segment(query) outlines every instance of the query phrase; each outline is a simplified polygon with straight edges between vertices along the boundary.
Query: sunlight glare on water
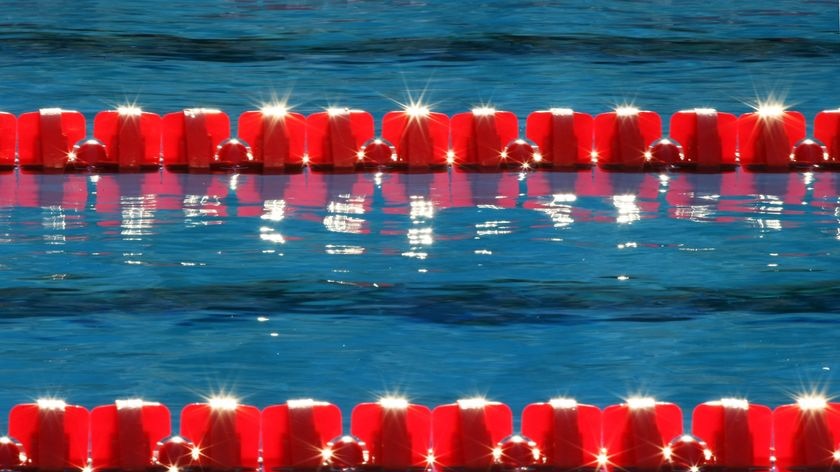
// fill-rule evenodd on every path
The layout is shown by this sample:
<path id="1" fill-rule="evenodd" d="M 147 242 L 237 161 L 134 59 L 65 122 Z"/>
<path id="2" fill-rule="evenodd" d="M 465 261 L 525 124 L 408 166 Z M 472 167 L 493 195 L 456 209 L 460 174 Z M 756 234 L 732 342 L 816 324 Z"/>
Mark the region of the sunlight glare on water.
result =
<path id="1" fill-rule="evenodd" d="M 832 173 L 619 174 L 588 171 L 573 173 L 300 174 L 279 176 L 170 174 L 89 175 L 0 174 L 0 319 L 3 329 L 0 405 L 54 395 L 91 406 L 122 398 L 149 398 L 177 406 L 222 391 L 261 407 L 291 398 L 327 398 L 348 411 L 353 404 L 397 391 L 430 405 L 479 394 L 506 401 L 516 410 L 526 403 L 561 396 L 606 406 L 641 390 L 688 407 L 713 398 L 734 397 L 778 405 L 814 383 L 831 390 L 836 361 L 837 272 L 840 237 L 840 177 Z M 768 97 L 779 97 L 811 119 L 818 110 L 837 107 L 838 36 L 836 3 L 826 0 L 759 2 L 688 1 L 618 2 L 457 2 L 279 1 L 273 0 L 28 2 L 9 0 L 0 14 L 1 109 L 17 114 L 55 106 L 83 111 L 90 127 L 96 111 L 133 105 L 161 114 L 192 107 L 220 108 L 231 116 L 267 105 L 273 114 L 363 107 L 377 117 L 404 105 L 420 115 L 434 110 L 450 114 L 490 106 L 518 113 L 521 125 L 532 110 L 604 112 L 623 105 L 656 111 L 666 120 L 675 110 L 711 107 L 741 114 Z"/>

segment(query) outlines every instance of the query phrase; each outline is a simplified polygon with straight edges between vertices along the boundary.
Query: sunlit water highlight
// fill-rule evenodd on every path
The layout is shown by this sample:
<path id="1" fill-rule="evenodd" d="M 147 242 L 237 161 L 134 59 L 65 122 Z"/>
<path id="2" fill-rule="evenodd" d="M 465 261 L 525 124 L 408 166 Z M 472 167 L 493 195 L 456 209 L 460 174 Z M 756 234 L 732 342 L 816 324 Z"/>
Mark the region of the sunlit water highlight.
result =
<path id="1" fill-rule="evenodd" d="M 300 397 L 326 398 L 345 408 L 395 390 L 429 405 L 482 394 L 520 406 L 562 394 L 605 406 L 631 394 L 653 395 L 687 406 L 718 397 L 744 397 L 775 405 L 815 383 L 837 394 L 832 379 L 837 366 L 838 258 L 840 176 L 833 174 L 751 175 L 608 174 L 585 172 L 516 174 L 213 176 L 159 174 L 111 176 L 0 175 L 0 376 L 0 408 L 41 396 L 60 396 L 89 406 L 139 396 L 178 406 L 217 391 L 233 392 L 260 406 Z M 819 110 L 839 106 L 837 4 L 830 0 L 759 2 L 700 1 L 606 2 L 456 2 L 276 1 L 272 0 L 27 2 L 5 1 L 0 16 L 0 109 L 16 113 L 56 106 L 81 110 L 91 120 L 96 111 L 133 102 L 159 114 L 187 107 L 220 107 L 234 116 L 276 96 L 305 114 L 331 106 L 365 108 L 377 116 L 422 96 L 434 110 L 452 114 L 487 104 L 525 116 L 531 110 L 563 106 L 596 113 L 624 104 L 669 114 L 682 108 L 711 107 L 740 114 L 771 95 L 811 117 Z"/>
<path id="2" fill-rule="evenodd" d="M 482 392 L 517 405 L 563 393 L 603 405 L 638 389 L 689 405 L 723 395 L 741 395 L 774 404 L 809 382 L 828 383 L 836 364 L 836 324 L 840 178 L 833 174 L 628 174 L 585 171 L 578 173 L 303 174 L 284 176 L 147 174 L 143 175 L 61 176 L 14 174 L 0 175 L 0 253 L 4 283 L 0 310 L 4 331 L 2 375 L 8 380 L 0 401 L 10 404 L 43 392 L 61 392 L 76 401 L 95 403 L 137 394 L 173 403 L 186 402 L 213 388 L 234 388 L 259 405 L 301 396 L 327 398 L 347 407 L 383 391 L 399 389 L 432 404 Z"/>

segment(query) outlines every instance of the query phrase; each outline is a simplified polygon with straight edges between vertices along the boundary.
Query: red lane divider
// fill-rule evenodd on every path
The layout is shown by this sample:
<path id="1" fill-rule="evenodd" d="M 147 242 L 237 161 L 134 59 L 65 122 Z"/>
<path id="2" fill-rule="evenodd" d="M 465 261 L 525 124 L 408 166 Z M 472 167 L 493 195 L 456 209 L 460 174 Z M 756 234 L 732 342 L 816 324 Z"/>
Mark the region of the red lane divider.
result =
<path id="1" fill-rule="evenodd" d="M 330 457 L 325 453 L 328 441 L 342 434 L 342 418 L 340 409 L 333 404 L 309 400 L 292 400 L 284 404 L 267 407 L 262 413 L 262 422 L 263 466 L 267 471 L 284 470 L 316 470 Z"/>
<path id="2" fill-rule="evenodd" d="M 353 409 L 351 421 L 351 434 L 366 443 L 369 453 L 368 464 L 389 470 L 425 469 L 428 463 L 431 434 L 431 411 L 428 407 L 409 403 L 405 399 L 388 398 L 375 403 L 361 403 Z"/>
<path id="3" fill-rule="evenodd" d="M 245 142 L 250 144 L 254 170 L 259 170 L 265 173 L 275 173 L 292 172 L 301 170 L 305 164 L 306 155 L 305 148 L 306 122 L 303 115 L 288 111 L 285 107 L 273 106 L 257 111 L 248 111 L 240 115 L 238 126 L 239 137 Z"/>
<path id="4" fill-rule="evenodd" d="M 769 471 L 836 470 L 840 465 L 840 404 L 813 395 L 772 410 L 767 406 L 751 404 L 742 399 L 724 399 L 696 406 L 692 416 L 692 435 L 684 435 L 681 407 L 649 398 L 632 398 L 604 409 L 563 398 L 527 405 L 522 414 L 522 434 L 512 434 L 513 414 L 507 405 L 474 397 L 432 409 L 398 398 L 385 398 L 375 403 L 362 403 L 353 410 L 349 435 L 342 435 L 342 415 L 337 405 L 309 400 L 294 400 L 260 410 L 228 398 L 216 398 L 182 408 L 180 436 L 170 436 L 170 412 L 165 405 L 137 400 L 121 401 L 89 410 L 52 399 L 14 406 L 9 415 L 9 436 L 0 438 L 0 468 L 19 471 L 103 471 L 108 470 L 177 472 L 182 469 L 208 471 L 344 471 L 355 470 L 402 471 L 414 470 L 455 471 L 600 470 L 606 472 L 623 470 L 660 472 L 715 470 Z"/>
<path id="5" fill-rule="evenodd" d="M 94 469 L 142 470 L 150 466 L 150 459 L 153 457 L 157 441 L 171 435 L 171 424 L 170 413 L 167 407 L 161 404 L 133 400 L 116 402 L 112 405 L 105 405 L 94 408 L 90 416 L 91 444 L 91 464 Z"/>
<path id="6" fill-rule="evenodd" d="M 631 170 L 639 171 L 652 168 L 648 146 L 652 142 L 661 138 L 661 118 L 657 113 L 650 111 L 642 111 L 632 107 L 620 107 L 615 111 L 601 114 L 595 117 L 594 124 L 594 154 L 600 167 L 610 170 Z"/>
<path id="7" fill-rule="evenodd" d="M 591 405 L 579 404 L 573 399 L 558 398 L 545 403 L 536 403 L 526 406 L 522 414 L 522 435 L 535 441 L 544 458 L 546 465 L 566 470 L 589 469 L 597 467 L 599 454 L 602 446 L 601 435 L 602 413 L 600 409 Z"/>
<path id="8" fill-rule="evenodd" d="M 538 167 L 562 170 L 570 170 L 591 167 L 594 159 L 592 146 L 593 126 L 593 116 L 570 109 L 555 108 L 547 111 L 535 111 L 528 116 L 526 124 L 526 136 L 534 142 L 539 152 L 539 159 L 533 159 Z"/>
<path id="9" fill-rule="evenodd" d="M 418 104 L 384 114 L 380 136 L 376 135 L 375 117 L 366 111 L 335 107 L 305 117 L 277 104 L 241 114 L 238 123 L 238 136 L 233 136 L 229 116 L 220 110 L 195 108 L 168 114 L 163 117 L 129 106 L 96 114 L 93 139 L 86 139 L 85 117 L 78 112 L 55 108 L 22 114 L 19 118 L 0 112 L 0 170 L 12 170 L 16 165 L 25 171 L 61 173 L 78 171 L 131 172 L 154 170 L 162 166 L 174 171 L 199 173 L 222 172 L 298 173 L 304 166 L 323 172 L 348 172 L 375 169 L 421 172 L 441 170 L 451 166 L 477 170 L 526 169 L 572 170 L 594 166 L 615 171 L 660 171 L 666 169 L 694 172 L 730 171 L 739 165 L 753 171 L 774 172 L 807 169 L 840 170 L 840 110 L 820 111 L 814 119 L 814 138 L 807 138 L 805 116 L 780 105 L 766 105 L 739 117 L 711 109 L 677 111 L 670 119 L 670 136 L 662 136 L 662 118 L 657 113 L 624 106 L 596 116 L 561 108 L 531 112 L 525 123 L 524 136 L 520 136 L 519 120 L 514 113 L 483 106 L 450 118 Z"/>
<path id="10" fill-rule="evenodd" d="M 737 117 L 732 114 L 720 112 L 713 109 L 694 109 L 675 113 L 671 118 L 670 125 L 671 135 L 676 142 L 681 144 L 684 159 L 673 163 L 679 167 L 690 170 L 711 172 L 734 169 L 737 164 Z"/>
<path id="11" fill-rule="evenodd" d="M 692 434 L 706 440 L 711 451 L 714 451 L 715 465 L 722 467 L 737 469 L 769 469 L 771 464 L 770 453 L 771 449 L 772 415 L 770 408 L 762 405 L 751 404 L 744 400 L 726 399 L 698 405 L 694 410 L 692 420 Z"/>

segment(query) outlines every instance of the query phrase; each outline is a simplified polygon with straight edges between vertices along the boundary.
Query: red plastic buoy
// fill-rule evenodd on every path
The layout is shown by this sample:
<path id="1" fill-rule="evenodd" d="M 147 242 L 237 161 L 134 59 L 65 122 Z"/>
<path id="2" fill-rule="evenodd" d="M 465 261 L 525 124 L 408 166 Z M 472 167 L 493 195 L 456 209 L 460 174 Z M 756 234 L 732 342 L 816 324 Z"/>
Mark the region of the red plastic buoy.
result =
<path id="1" fill-rule="evenodd" d="M 249 146 L 236 138 L 231 138 L 220 143 L 217 147 L 213 162 L 210 167 L 215 170 L 232 170 L 240 167 L 246 170 L 259 167 L 254 161 L 253 155 Z"/>
<path id="2" fill-rule="evenodd" d="M 449 149 L 450 120 L 448 116 L 442 113 L 432 112 L 429 107 L 419 103 L 412 103 L 400 111 L 393 111 L 386 114 L 382 121 L 382 134 L 383 138 L 395 144 L 396 154 L 400 156 L 399 164 L 406 167 L 410 170 L 424 170 L 438 168 L 445 168 L 447 164 L 447 153 Z"/>
<path id="3" fill-rule="evenodd" d="M 396 149 L 388 142 L 380 138 L 376 138 L 364 144 L 357 153 L 358 164 L 366 167 L 393 166 L 405 161 L 399 158 Z"/>
<path id="4" fill-rule="evenodd" d="M 682 147 L 677 143 L 667 138 L 663 138 L 652 143 L 649 150 L 645 156 L 647 161 L 646 166 L 653 169 L 662 169 L 669 166 L 674 166 L 680 164 L 684 157 Z"/>
<path id="5" fill-rule="evenodd" d="M 816 166 L 820 166 L 824 163 L 828 164 L 828 153 L 826 148 L 820 143 L 812 139 L 804 139 L 794 146 L 792 154 L 793 166 L 806 168 Z"/>
<path id="6" fill-rule="evenodd" d="M 200 457 L 200 452 L 192 442 L 180 436 L 173 436 L 163 441 L 158 442 L 156 450 L 154 454 L 154 461 L 158 464 L 170 468 L 175 467 L 179 468 L 186 467 L 198 462 Z"/>
<path id="7" fill-rule="evenodd" d="M 506 438 L 499 443 L 493 451 L 494 458 L 496 462 L 506 468 L 522 468 L 540 464 L 542 456 L 536 442 L 526 437 L 519 435 L 513 435 Z"/>
<path id="8" fill-rule="evenodd" d="M 669 445 L 664 448 L 663 455 L 668 462 L 675 469 L 695 472 L 715 463 L 713 453 L 708 447 L 706 443 L 690 435 L 683 435 L 671 441 Z"/>
<path id="9" fill-rule="evenodd" d="M 461 166 L 471 167 L 486 170 L 497 169 L 506 165 L 504 155 L 505 144 L 515 140 L 518 134 L 518 119 L 514 113 L 506 111 L 499 111 L 491 107 L 484 106 L 475 108 L 470 112 L 457 114 L 452 117 L 450 129 L 454 162 Z"/>
<path id="10" fill-rule="evenodd" d="M 523 139 L 516 139 L 506 145 L 502 153 L 502 166 L 516 169 L 521 168 L 529 168 L 534 167 L 537 163 L 542 161 L 542 157 L 537 147 Z"/>
<path id="11" fill-rule="evenodd" d="M 647 162 L 645 154 L 650 143 L 661 137 L 661 118 L 657 113 L 638 109 L 633 107 L 625 106 L 618 107 L 615 111 L 601 114 L 594 118 L 594 138 L 595 148 L 592 155 L 597 158 L 598 166 L 608 170 L 631 171 L 643 171 Z"/>
<path id="12" fill-rule="evenodd" d="M 0 468 L 7 469 L 26 465 L 28 461 L 22 444 L 15 440 L 6 436 L 0 437 Z"/>
<path id="13" fill-rule="evenodd" d="M 534 141 L 540 151 L 540 159 L 537 166 L 559 169 L 587 168 L 592 166 L 592 145 L 593 119 L 591 115 L 574 111 L 568 108 L 552 108 L 548 110 L 536 111 L 530 114 L 526 121 L 526 136 Z"/>
<path id="14" fill-rule="evenodd" d="M 88 139 L 74 145 L 73 149 L 68 155 L 68 163 L 77 168 L 83 168 L 89 165 L 102 170 L 117 170 L 117 166 L 108 165 L 107 151 L 105 145 L 101 142 L 95 139 Z"/>
<path id="15" fill-rule="evenodd" d="M 328 442 L 323 452 L 323 456 L 326 463 L 332 467 L 339 469 L 348 469 L 364 465 L 368 462 L 368 452 L 364 442 L 350 435 L 346 435 Z"/>
<path id="16" fill-rule="evenodd" d="M 734 169 L 736 165 L 737 117 L 733 114 L 721 112 L 711 108 L 695 108 L 695 109 L 679 111 L 672 115 L 670 122 L 670 133 L 673 138 L 682 145 L 683 158 L 675 165 L 682 170 L 704 172 L 711 172 Z"/>

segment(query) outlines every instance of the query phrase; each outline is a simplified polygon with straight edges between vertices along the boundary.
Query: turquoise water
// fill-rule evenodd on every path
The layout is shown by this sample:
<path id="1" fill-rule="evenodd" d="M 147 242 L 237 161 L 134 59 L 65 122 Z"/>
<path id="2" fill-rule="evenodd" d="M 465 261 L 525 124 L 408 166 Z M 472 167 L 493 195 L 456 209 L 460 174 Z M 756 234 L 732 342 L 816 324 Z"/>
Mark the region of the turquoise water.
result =
<path id="1" fill-rule="evenodd" d="M 835 392 L 839 239 L 838 176 L 830 173 L 770 175 L 735 173 L 717 175 L 566 173 L 385 175 L 197 176 L 193 175 L 51 176 L 8 174 L 0 176 L 0 322 L 3 326 L 0 409 L 47 394 L 91 406 L 134 395 L 178 406 L 218 391 L 231 392 L 260 407 L 298 397 L 325 398 L 345 408 L 395 390 L 430 406 L 481 393 L 515 407 L 563 393 L 602 406 L 644 392 L 688 407 L 716 397 L 738 395 L 776 406 L 812 384 Z M 277 93 L 306 113 L 334 103 L 366 108 L 379 117 L 409 95 L 421 94 L 449 114 L 489 101 L 523 115 L 534 109 L 568 105 L 596 114 L 626 100 L 665 114 L 684 107 L 711 106 L 738 113 L 759 95 L 786 94 L 806 115 L 837 106 L 838 6 L 830 1 L 737 2 L 497 2 L 487 5 L 477 2 L 323 2 L 217 1 L 135 4 L 131 2 L 7 2 L 0 16 L 0 109 L 18 113 L 52 105 L 78 109 L 88 114 L 131 100 L 161 114 L 188 106 L 219 106 L 233 115 Z"/>

